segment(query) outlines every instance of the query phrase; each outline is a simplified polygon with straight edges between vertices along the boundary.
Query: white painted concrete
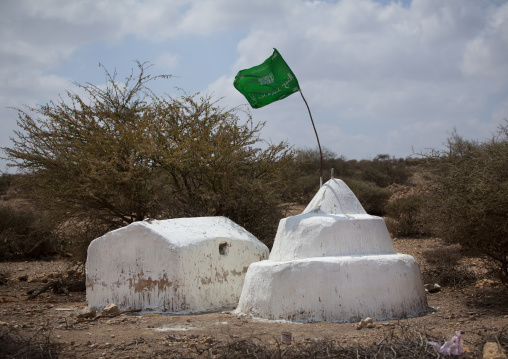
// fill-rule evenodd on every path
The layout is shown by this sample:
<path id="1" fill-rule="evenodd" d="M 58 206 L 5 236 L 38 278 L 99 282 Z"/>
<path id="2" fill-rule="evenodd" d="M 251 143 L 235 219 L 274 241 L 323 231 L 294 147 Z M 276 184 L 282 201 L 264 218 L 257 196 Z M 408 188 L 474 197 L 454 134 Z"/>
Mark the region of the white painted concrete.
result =
<path id="1" fill-rule="evenodd" d="M 87 276 L 87 296 L 88 306 L 100 309 L 110 303 L 116 303 L 121 310 L 130 309 L 152 310 L 156 312 L 185 313 L 219 310 L 234 308 L 238 302 L 247 269 L 250 264 L 268 258 L 268 248 L 245 229 L 224 217 L 202 217 L 136 222 L 95 239 L 89 246 L 86 266 Z"/>
<path id="2" fill-rule="evenodd" d="M 302 214 L 281 220 L 269 260 L 254 263 L 249 267 L 238 306 L 235 312 L 271 320 L 288 320 L 300 322 L 326 321 L 343 322 L 357 321 L 361 318 L 370 317 L 376 320 L 394 319 L 417 315 L 427 310 L 426 296 L 418 265 L 412 256 L 396 253 L 383 218 L 368 215 L 352 192 L 343 181 L 335 179 L 324 184 Z"/>
<path id="3" fill-rule="evenodd" d="M 281 219 L 269 260 L 279 261 L 308 258 L 313 257 L 382 254 L 396 254 L 390 235 L 382 218 L 365 214 L 343 215 L 329 215 L 308 213 Z"/>
<path id="4" fill-rule="evenodd" d="M 401 254 L 354 256 L 341 256 L 301 259 L 281 262 L 268 260 L 254 263 L 249 267 L 241 297 L 236 312 L 249 314 L 253 316 L 273 320 L 286 320 L 298 322 L 329 321 L 334 322 L 356 322 L 365 317 L 370 317 L 376 320 L 394 319 L 417 315 L 427 309 L 425 291 L 421 282 L 420 271 L 412 256 Z"/>
<path id="5" fill-rule="evenodd" d="M 323 184 L 311 201 L 302 213 L 317 213 L 333 215 L 354 214 L 367 214 L 363 207 L 352 191 L 350 189 L 342 180 L 337 179 L 333 179 Z"/>

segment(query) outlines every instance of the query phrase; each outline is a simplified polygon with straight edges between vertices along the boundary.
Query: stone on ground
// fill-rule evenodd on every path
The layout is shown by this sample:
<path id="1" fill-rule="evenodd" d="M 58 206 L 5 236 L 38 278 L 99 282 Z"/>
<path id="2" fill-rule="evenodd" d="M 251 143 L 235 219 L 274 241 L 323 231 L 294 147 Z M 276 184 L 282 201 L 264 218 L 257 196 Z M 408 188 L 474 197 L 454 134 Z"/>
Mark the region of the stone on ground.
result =
<path id="1" fill-rule="evenodd" d="M 508 357 L 505 351 L 504 350 L 498 343 L 494 342 L 488 342 L 484 344 L 483 353 L 483 359 L 508 359 Z"/>

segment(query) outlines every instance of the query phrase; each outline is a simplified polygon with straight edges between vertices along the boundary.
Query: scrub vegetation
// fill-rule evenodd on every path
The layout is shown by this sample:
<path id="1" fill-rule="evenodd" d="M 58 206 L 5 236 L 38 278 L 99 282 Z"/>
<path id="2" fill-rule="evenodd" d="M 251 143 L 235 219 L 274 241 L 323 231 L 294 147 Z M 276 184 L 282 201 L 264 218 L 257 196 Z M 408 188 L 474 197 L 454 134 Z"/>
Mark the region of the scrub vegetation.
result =
<path id="1" fill-rule="evenodd" d="M 508 131 L 506 122 L 492 140 L 484 142 L 468 141 L 453 132 L 446 151 L 431 150 L 414 158 L 398 159 L 383 153 L 370 160 L 348 160 L 324 148 L 324 182 L 333 175 L 347 182 L 368 213 L 384 217 L 397 251 L 414 256 L 421 267 L 424 283 L 438 283 L 443 290 L 426 295 L 432 311 L 418 318 L 375 323 L 375 329 L 358 329 L 351 324 L 323 323 L 298 324 L 267 323 L 218 312 L 185 316 L 132 315 L 126 314 L 100 320 L 79 318 L 80 307 L 85 306 L 83 262 L 89 242 L 110 230 L 147 218 L 160 219 L 195 216 L 226 216 L 247 229 L 270 247 L 280 218 L 300 212 L 319 189 L 320 158 L 317 149 L 295 149 L 287 143 L 270 144 L 258 137 L 264 124 L 254 124 L 249 113 L 240 108 L 224 109 L 208 96 L 182 94 L 179 98 L 155 96 L 147 86 L 152 81 L 169 77 L 147 75 L 147 66 L 138 62 L 138 72 L 134 72 L 122 83 L 106 71 L 108 85 L 104 89 L 91 84 L 81 85 L 82 95 L 67 92 L 67 98 L 33 108 L 18 109 L 18 129 L 11 148 L 2 148 L 7 159 L 15 166 L 17 174 L 0 174 L 0 337 L 1 357 L 17 358 L 134 357 L 294 358 L 323 357 L 348 358 L 442 358 L 427 342 L 445 342 L 455 330 L 462 330 L 467 357 L 481 357 L 486 341 L 508 350 L 506 298 L 507 277 L 508 225 Z M 292 344 L 282 343 L 279 339 L 282 331 L 293 331 Z"/>
<path id="2" fill-rule="evenodd" d="M 182 94 L 179 98 L 157 96 L 147 87 L 152 81 L 171 77 L 147 75 L 148 65 L 138 62 L 138 69 L 120 83 L 116 73 L 105 72 L 108 85 L 104 88 L 91 84 L 79 85 L 81 95 L 67 91 L 67 98 L 35 107 L 18 109 L 18 126 L 12 147 L 3 149 L 7 157 L 21 174 L 17 183 L 22 193 L 39 212 L 44 213 L 59 233 L 67 236 L 62 242 L 72 243 L 84 255 L 86 246 L 92 239 L 118 227 L 149 218 L 157 219 L 208 216 L 225 216 L 246 228 L 266 243 L 270 242 L 279 219 L 285 215 L 284 196 L 292 192 L 293 182 L 287 180 L 294 176 L 296 152 L 286 143 L 271 144 L 261 139 L 258 135 L 264 124 L 253 122 L 250 114 L 238 108 L 224 109 L 209 96 Z"/>
<path id="3" fill-rule="evenodd" d="M 0 216 L 0 258 L 39 257 L 50 254 L 71 252 L 76 258 L 85 259 L 88 242 L 109 231 L 139 220 L 207 216 L 225 216 L 244 227 L 271 248 L 279 220 L 307 204 L 319 188 L 320 162 L 318 149 L 296 149 L 286 142 L 272 144 L 259 137 L 264 123 L 254 123 L 249 112 L 243 108 L 223 108 L 210 96 L 183 93 L 180 97 L 157 96 L 148 88 L 152 81 L 170 79 L 169 75 L 153 76 L 148 73 L 149 65 L 137 62 L 137 67 L 123 82 L 104 68 L 108 85 L 101 87 L 89 83 L 79 86 L 79 93 L 67 92 L 67 96 L 40 106 L 18 109 L 18 128 L 10 148 L 2 148 L 6 158 L 18 170 L 16 175 L 0 175 Z M 412 158 L 395 158 L 383 153 L 370 160 L 349 160 L 323 148 L 324 183 L 331 177 L 331 170 L 351 188 L 369 214 L 384 216 L 389 230 L 394 237 L 431 235 L 460 246 L 461 252 L 481 256 L 508 288 L 508 129 L 505 121 L 494 138 L 485 142 L 464 140 L 455 131 L 448 140 L 446 151 L 431 150 Z"/>
<path id="4" fill-rule="evenodd" d="M 498 132 L 491 140 L 483 142 L 465 140 L 454 131 L 448 140 L 446 151 L 432 151 L 424 155 L 422 164 L 428 175 L 429 187 L 421 213 L 422 220 L 429 232 L 452 244 L 458 244 L 470 252 L 485 256 L 504 284 L 508 289 L 508 121 L 505 120 L 504 125 L 500 125 Z"/>

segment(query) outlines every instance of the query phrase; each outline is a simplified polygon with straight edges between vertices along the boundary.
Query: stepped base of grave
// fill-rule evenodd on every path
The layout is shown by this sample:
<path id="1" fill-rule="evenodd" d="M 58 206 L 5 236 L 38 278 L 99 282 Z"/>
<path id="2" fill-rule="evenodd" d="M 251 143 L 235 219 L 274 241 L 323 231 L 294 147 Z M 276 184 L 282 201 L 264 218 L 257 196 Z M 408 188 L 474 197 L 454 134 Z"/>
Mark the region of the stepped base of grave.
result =
<path id="1" fill-rule="evenodd" d="M 320 321 L 343 322 L 355 322 L 368 316 L 375 320 L 385 320 L 406 318 L 425 313 L 428 309 L 426 297 L 418 265 L 412 256 L 401 254 L 320 257 L 283 261 L 266 260 L 251 264 L 248 270 L 236 314 L 242 313 L 270 320 L 285 320 L 297 322 L 315 322 Z"/>

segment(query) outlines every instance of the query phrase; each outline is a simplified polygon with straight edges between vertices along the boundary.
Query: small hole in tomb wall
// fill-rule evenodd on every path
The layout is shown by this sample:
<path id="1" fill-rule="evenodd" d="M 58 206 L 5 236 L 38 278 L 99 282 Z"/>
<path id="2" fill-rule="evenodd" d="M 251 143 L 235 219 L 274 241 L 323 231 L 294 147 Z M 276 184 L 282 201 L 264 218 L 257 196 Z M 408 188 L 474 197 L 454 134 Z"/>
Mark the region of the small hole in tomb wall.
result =
<path id="1" fill-rule="evenodd" d="M 228 251 L 228 247 L 229 247 L 227 242 L 223 242 L 219 244 L 219 251 L 220 255 L 227 255 Z"/>

